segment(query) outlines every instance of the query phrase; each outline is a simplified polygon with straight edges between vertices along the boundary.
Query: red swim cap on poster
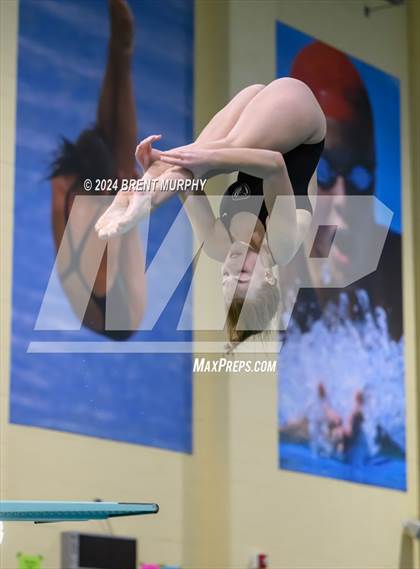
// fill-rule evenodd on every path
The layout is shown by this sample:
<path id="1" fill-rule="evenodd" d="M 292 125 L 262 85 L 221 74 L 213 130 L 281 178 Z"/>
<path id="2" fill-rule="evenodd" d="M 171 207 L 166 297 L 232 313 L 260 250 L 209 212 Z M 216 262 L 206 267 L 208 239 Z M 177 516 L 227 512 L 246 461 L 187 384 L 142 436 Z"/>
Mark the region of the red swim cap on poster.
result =
<path id="1" fill-rule="evenodd" d="M 369 104 L 366 89 L 358 72 L 346 54 L 322 42 L 315 41 L 302 49 L 294 59 L 290 75 L 305 82 L 311 88 L 326 116 L 337 120 L 348 121 L 354 120 L 361 110 L 359 106 L 361 102 Z"/>

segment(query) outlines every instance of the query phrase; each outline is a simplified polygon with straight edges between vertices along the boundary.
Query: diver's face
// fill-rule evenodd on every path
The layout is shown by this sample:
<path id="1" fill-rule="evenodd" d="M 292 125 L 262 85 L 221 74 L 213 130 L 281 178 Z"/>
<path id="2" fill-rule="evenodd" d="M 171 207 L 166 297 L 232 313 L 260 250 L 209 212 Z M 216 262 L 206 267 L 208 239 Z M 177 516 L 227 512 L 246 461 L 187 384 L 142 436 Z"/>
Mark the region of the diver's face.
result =
<path id="1" fill-rule="evenodd" d="M 318 196 L 330 196 L 332 200 L 320 200 L 317 205 L 317 209 L 322 216 L 323 224 L 340 227 L 340 232 L 331 246 L 332 235 L 326 231 L 319 234 L 316 241 L 316 246 L 319 256 L 325 257 L 329 255 L 337 271 L 344 272 L 348 269 L 355 251 L 363 252 L 363 239 L 364 231 L 357 230 L 369 226 L 373 221 L 373 210 L 366 206 L 366 201 L 349 199 L 349 196 L 368 196 L 374 193 L 374 151 L 371 131 L 365 131 L 360 125 L 340 122 L 333 119 L 328 119 L 328 127 L 325 148 L 317 169 L 318 191 Z"/>
<path id="2" fill-rule="evenodd" d="M 267 268 L 263 263 L 264 252 L 257 252 L 243 242 L 236 241 L 231 246 L 228 254 L 222 267 L 222 281 L 223 293 L 226 303 L 230 304 L 234 296 L 236 297 L 253 299 L 257 292 L 263 282 L 270 282 L 272 279 L 271 269 Z"/>

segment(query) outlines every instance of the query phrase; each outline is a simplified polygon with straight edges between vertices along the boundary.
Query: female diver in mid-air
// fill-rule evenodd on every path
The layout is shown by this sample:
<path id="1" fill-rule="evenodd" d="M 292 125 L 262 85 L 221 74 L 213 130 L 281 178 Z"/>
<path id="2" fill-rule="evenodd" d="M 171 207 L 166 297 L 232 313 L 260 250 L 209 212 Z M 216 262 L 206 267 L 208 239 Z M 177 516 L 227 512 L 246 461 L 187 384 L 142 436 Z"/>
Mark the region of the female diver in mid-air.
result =
<path id="1" fill-rule="evenodd" d="M 179 192 L 196 235 L 210 256 L 223 262 L 222 273 L 224 297 L 228 308 L 227 328 L 230 342 L 235 344 L 266 328 L 277 312 L 280 299 L 278 285 L 272 270 L 273 266 L 287 264 L 297 251 L 310 225 L 316 197 L 316 167 L 323 149 L 326 132 L 326 119 L 313 93 L 305 83 L 293 78 L 280 78 L 267 85 L 252 85 L 239 92 L 206 126 L 193 144 L 162 152 L 151 147 L 160 135 L 150 136 L 140 143 L 136 151 L 136 156 L 144 171 L 144 179 L 176 179 L 209 178 L 222 173 L 239 172 L 237 181 L 228 188 L 220 203 L 220 218 L 215 219 L 208 200 L 196 191 L 183 191 Z M 160 191 L 159 181 L 154 192 L 119 192 L 110 207 L 99 219 L 95 227 L 100 238 L 106 239 L 123 234 L 135 226 L 139 220 L 166 200 L 173 193 Z M 259 212 L 250 205 L 253 195 L 264 199 Z M 295 196 L 303 196 L 304 206 L 296 208 Z M 241 315 L 241 326 L 237 325 Z M 279 196 L 286 199 L 276 200 Z"/>
<path id="2" fill-rule="evenodd" d="M 104 211 L 102 195 L 83 200 L 83 207 L 74 207 L 75 196 L 84 194 L 83 183 L 85 179 L 119 179 L 136 177 L 133 149 L 136 143 L 137 127 L 135 100 L 131 71 L 134 37 L 134 24 L 133 17 L 126 0 L 109 0 L 110 36 L 106 69 L 102 83 L 97 109 L 96 122 L 93 127 L 83 131 L 74 143 L 64 139 L 52 165 L 50 175 L 52 190 L 52 223 L 56 250 L 61 249 L 57 258 L 58 272 L 62 286 L 73 308 L 83 325 L 92 330 L 115 340 L 124 340 L 131 336 L 138 327 L 144 314 L 146 294 L 144 267 L 144 256 L 137 231 L 132 230 L 114 240 L 112 255 L 105 251 L 95 281 L 90 283 L 90 260 L 103 250 L 103 245 L 94 230 L 94 224 L 100 212 Z M 118 330 L 108 330 L 105 324 L 106 300 L 111 294 L 119 308 L 118 319 Z M 86 311 L 84 301 L 88 297 Z"/>

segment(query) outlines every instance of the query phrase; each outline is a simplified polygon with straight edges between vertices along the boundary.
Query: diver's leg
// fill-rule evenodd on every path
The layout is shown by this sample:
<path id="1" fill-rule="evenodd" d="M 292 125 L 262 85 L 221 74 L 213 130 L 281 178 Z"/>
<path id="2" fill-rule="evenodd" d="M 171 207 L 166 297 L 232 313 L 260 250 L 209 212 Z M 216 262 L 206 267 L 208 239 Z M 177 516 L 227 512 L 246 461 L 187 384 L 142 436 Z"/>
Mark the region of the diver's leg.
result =
<path id="1" fill-rule="evenodd" d="M 282 78 L 274 81 L 259 92 L 246 106 L 228 135 L 229 144 L 238 147 L 260 148 L 274 150 L 284 153 L 304 143 L 317 143 L 325 137 L 326 125 L 325 117 L 315 97 L 308 87 L 300 81 L 290 78 Z"/>
<path id="2" fill-rule="evenodd" d="M 197 140 L 189 146 L 196 146 L 208 148 L 215 147 L 223 148 L 228 145 L 227 139 L 231 130 L 247 106 L 265 87 L 264 85 L 253 85 L 244 89 L 239 93 L 220 111 L 213 118 L 197 138 Z M 135 226 L 140 218 L 150 213 L 152 206 L 151 202 L 152 194 L 142 195 L 137 194 L 130 196 L 126 193 L 120 192 L 109 209 L 101 216 L 96 225 L 96 230 L 102 239 L 128 230 Z M 191 172 L 182 168 L 174 167 L 157 159 L 148 169 L 146 174 L 148 178 L 159 178 L 160 183 L 167 179 L 187 179 L 192 177 Z M 175 194 L 175 192 L 164 192 L 157 189 L 153 194 L 153 207 L 157 207 Z"/>
<path id="3" fill-rule="evenodd" d="M 117 177 L 130 179 L 136 176 L 134 155 L 137 135 L 137 121 L 135 99 L 131 68 L 134 37 L 134 26 L 133 17 L 126 0 L 109 0 L 110 20 L 110 35 L 107 65 L 98 105 L 97 116 L 98 124 L 105 134 L 113 156 Z M 131 322 L 126 324 L 128 329 L 136 327 L 141 321 L 144 311 L 146 288 L 144 269 L 144 256 L 137 229 L 133 229 L 126 235 L 113 241 L 114 255 L 105 254 L 100 268 L 101 282 L 96 283 L 95 292 L 105 294 L 115 283 L 120 278 L 127 293 L 124 300 L 129 304 Z"/>
<path id="4" fill-rule="evenodd" d="M 231 101 L 216 114 L 204 128 L 194 142 L 190 144 L 177 147 L 178 149 L 189 147 L 212 148 L 225 148 L 227 145 L 227 136 L 238 120 L 242 112 L 249 103 L 265 86 L 261 84 L 255 84 L 242 89 Z M 172 167 L 171 166 L 157 159 L 150 167 L 147 172 L 149 177 L 156 178 Z"/>
<path id="5" fill-rule="evenodd" d="M 215 115 L 201 132 L 197 138 L 195 144 L 202 147 L 207 144 L 225 138 L 236 124 L 243 111 L 248 105 L 266 86 L 262 84 L 254 84 L 243 89 L 224 107 Z"/>
<path id="6" fill-rule="evenodd" d="M 135 162 L 134 153 L 136 144 L 137 126 L 135 100 L 131 70 L 131 63 L 133 47 L 134 33 L 133 17 L 126 0 L 109 0 L 110 18 L 110 39 L 108 47 L 108 59 L 97 110 L 97 123 L 105 135 L 113 153 L 118 176 L 122 177 L 131 178 L 135 170 Z"/>
<path id="7" fill-rule="evenodd" d="M 135 164 L 134 151 L 136 143 L 136 136 L 137 122 L 134 91 L 131 70 L 131 63 L 134 39 L 134 24 L 132 14 L 126 0 L 109 0 L 110 34 L 107 63 L 97 109 L 97 124 L 104 133 L 114 159 L 115 173 L 119 178 L 132 178 L 135 174 Z M 119 255 L 114 254 L 109 258 L 105 254 L 100 269 L 100 274 L 104 276 L 96 285 L 95 292 L 104 294 L 113 283 L 119 268 Z M 133 233 L 132 238 L 138 241 L 138 235 Z M 100 291 L 100 283 L 102 283 L 102 291 Z"/>

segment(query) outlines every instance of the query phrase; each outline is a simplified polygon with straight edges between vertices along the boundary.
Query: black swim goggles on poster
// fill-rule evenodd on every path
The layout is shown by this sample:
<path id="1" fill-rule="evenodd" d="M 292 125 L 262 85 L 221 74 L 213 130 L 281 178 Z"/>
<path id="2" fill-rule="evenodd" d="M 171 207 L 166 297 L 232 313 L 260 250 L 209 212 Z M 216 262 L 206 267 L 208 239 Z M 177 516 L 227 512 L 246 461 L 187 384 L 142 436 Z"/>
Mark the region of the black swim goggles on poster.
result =
<path id="1" fill-rule="evenodd" d="M 324 154 L 320 159 L 317 168 L 317 180 L 319 185 L 323 190 L 327 191 L 333 188 L 339 176 L 344 178 L 348 194 L 361 194 L 370 192 L 374 181 L 374 168 L 359 164 L 354 166 L 340 167 L 336 167 Z"/>

